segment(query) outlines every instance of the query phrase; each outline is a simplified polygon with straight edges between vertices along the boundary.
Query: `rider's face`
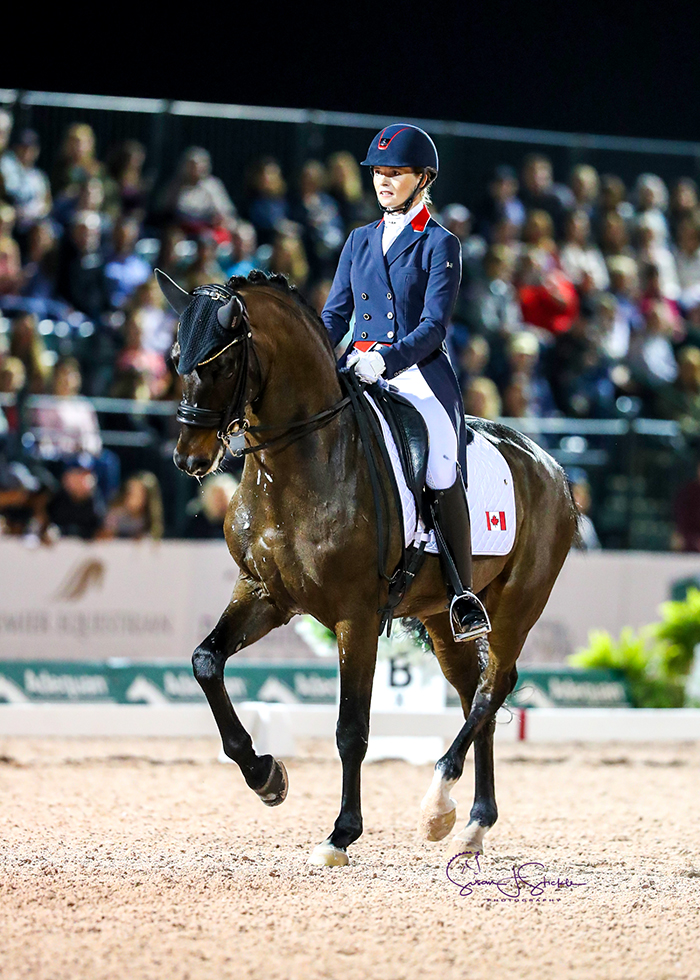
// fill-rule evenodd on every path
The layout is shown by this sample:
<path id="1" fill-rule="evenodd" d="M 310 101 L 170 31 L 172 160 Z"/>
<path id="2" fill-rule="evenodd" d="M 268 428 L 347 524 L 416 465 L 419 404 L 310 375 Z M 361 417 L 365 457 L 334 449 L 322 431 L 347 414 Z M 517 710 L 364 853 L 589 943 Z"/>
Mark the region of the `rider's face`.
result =
<path id="1" fill-rule="evenodd" d="M 373 181 L 378 200 L 383 207 L 391 209 L 399 207 L 404 203 L 413 192 L 422 178 L 410 167 L 393 168 L 389 167 L 373 167 Z"/>

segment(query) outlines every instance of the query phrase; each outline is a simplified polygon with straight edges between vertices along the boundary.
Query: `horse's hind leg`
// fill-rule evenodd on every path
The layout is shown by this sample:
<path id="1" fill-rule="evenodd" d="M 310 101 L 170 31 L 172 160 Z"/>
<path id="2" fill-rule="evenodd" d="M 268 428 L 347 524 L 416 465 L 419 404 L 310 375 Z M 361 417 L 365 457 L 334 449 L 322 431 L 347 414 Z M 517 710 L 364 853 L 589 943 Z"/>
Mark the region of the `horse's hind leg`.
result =
<path id="1" fill-rule="evenodd" d="M 448 612 L 446 612 L 423 620 L 432 640 L 435 652 L 445 677 L 456 690 L 460 698 L 465 719 L 469 716 L 472 703 L 486 655 L 477 644 L 486 645 L 483 640 L 461 643 L 454 642 Z M 433 780 L 422 802 L 418 827 L 419 835 L 430 841 L 441 840 L 449 834 L 456 822 L 456 804 L 449 793 L 459 777 L 453 775 L 447 776 L 440 761 L 436 766 Z"/>
<path id="2" fill-rule="evenodd" d="M 239 719 L 232 705 L 224 683 L 224 666 L 229 657 L 244 647 L 253 643 L 284 622 L 285 618 L 265 594 L 257 582 L 241 575 L 237 581 L 231 601 L 214 629 L 196 649 L 192 658 L 194 674 L 207 698 L 220 733 L 225 754 L 238 764 L 247 783 L 260 797 L 266 805 L 273 806 L 283 802 L 287 792 L 287 776 L 283 765 L 269 755 L 258 756 L 254 750 L 251 737 Z"/>

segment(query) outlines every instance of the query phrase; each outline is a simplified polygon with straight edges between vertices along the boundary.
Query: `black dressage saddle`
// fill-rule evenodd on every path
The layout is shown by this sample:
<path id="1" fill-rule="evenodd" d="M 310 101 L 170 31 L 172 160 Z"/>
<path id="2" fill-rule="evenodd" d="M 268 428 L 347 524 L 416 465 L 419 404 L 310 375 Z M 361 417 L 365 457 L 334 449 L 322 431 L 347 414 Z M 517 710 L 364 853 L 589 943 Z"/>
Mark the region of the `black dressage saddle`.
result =
<path id="1" fill-rule="evenodd" d="M 417 513 L 426 518 L 426 509 L 423 492 L 426 480 L 429 442 L 427 428 L 424 420 L 416 408 L 394 389 L 389 386 L 372 385 L 370 395 L 382 414 L 389 428 L 397 448 L 405 480 L 415 502 Z"/>

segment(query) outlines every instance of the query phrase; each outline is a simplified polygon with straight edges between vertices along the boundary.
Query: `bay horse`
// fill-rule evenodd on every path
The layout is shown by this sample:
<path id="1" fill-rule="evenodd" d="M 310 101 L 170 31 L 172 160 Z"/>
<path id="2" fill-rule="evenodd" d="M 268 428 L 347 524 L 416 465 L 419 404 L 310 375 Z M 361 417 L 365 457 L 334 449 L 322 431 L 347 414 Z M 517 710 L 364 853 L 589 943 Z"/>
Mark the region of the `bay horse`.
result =
<path id="1" fill-rule="evenodd" d="M 238 764 L 247 783 L 269 807 L 280 804 L 287 794 L 288 780 L 283 764 L 269 755 L 258 755 L 228 696 L 224 682 L 224 664 L 232 656 L 300 613 L 310 614 L 336 634 L 339 652 L 340 697 L 336 736 L 342 767 L 341 807 L 331 834 L 311 852 L 310 863 L 329 866 L 348 864 L 347 848 L 362 835 L 360 775 L 367 747 L 380 615 L 387 588 L 377 571 L 377 527 L 368 465 L 353 410 L 345 408 L 333 350 L 321 319 L 284 278 L 253 271 L 248 278 L 235 277 L 227 283 L 240 315 L 231 315 L 231 341 L 221 353 L 183 376 L 183 394 L 178 416 L 181 423 L 173 461 L 182 471 L 200 478 L 216 470 L 224 458 L 228 434 L 246 430 L 247 452 L 242 478 L 225 517 L 225 541 L 240 571 L 231 599 L 213 631 L 197 647 L 192 658 L 194 674 L 211 706 L 227 756 Z M 456 822 L 456 806 L 449 792 L 460 777 L 468 748 L 475 743 L 475 793 L 468 826 L 451 840 L 450 852 L 482 851 L 484 834 L 497 821 L 493 755 L 495 716 L 517 681 L 516 662 L 529 632 L 541 614 L 574 537 L 577 519 L 567 480 L 559 465 L 526 436 L 494 422 L 471 418 L 470 424 L 495 444 L 509 464 L 514 483 L 518 531 L 508 556 L 474 560 L 474 590 L 485 604 L 493 627 L 487 641 L 454 642 L 449 618 L 447 594 L 438 557 L 429 555 L 395 616 L 417 618 L 427 630 L 442 671 L 459 694 L 465 720 L 452 745 L 436 764 L 434 778 L 421 806 L 420 831 L 427 840 L 442 840 Z M 389 565 L 393 569 L 401 558 L 399 515 L 392 514 Z M 180 314 L 193 297 L 181 290 Z M 237 402 L 245 418 L 234 418 Z M 177 365 L 179 352 L 177 341 L 172 354 Z"/>

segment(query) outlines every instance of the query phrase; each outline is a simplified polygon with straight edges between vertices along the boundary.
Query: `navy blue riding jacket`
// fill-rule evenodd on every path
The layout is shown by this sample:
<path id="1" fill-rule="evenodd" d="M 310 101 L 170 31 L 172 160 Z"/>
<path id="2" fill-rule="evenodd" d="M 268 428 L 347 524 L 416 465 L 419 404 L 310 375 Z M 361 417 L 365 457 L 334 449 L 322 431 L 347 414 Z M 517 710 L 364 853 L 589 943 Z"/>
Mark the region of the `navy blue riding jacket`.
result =
<path id="1" fill-rule="evenodd" d="M 461 248 L 459 240 L 431 217 L 424 207 L 400 233 L 384 256 L 382 249 L 383 220 L 353 230 L 345 244 L 322 317 L 335 348 L 347 331 L 354 310 L 355 320 L 352 344 L 364 349 L 372 342 L 382 344 L 381 353 L 386 365 L 385 378 L 389 380 L 416 363 L 431 389 L 445 408 L 458 436 L 460 466 L 466 476 L 466 441 L 462 395 L 444 342 L 461 280 Z"/>

